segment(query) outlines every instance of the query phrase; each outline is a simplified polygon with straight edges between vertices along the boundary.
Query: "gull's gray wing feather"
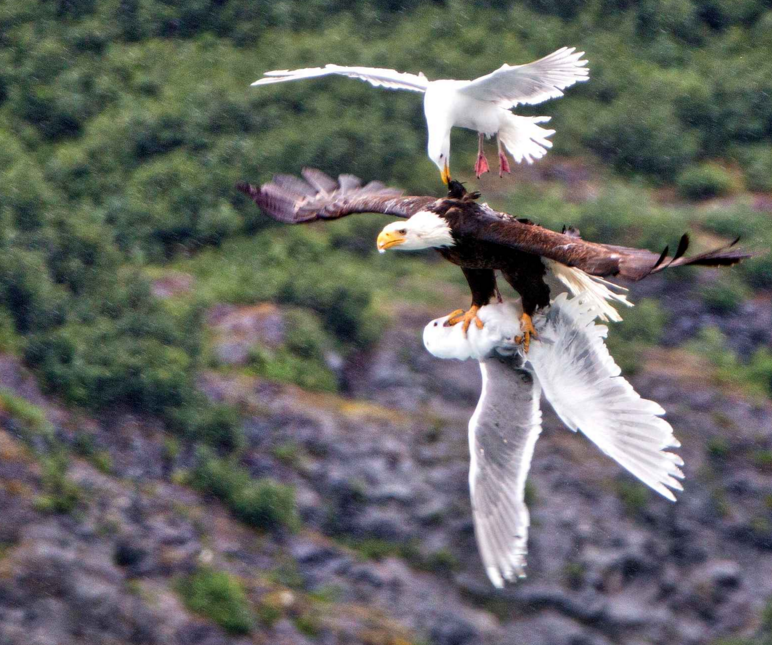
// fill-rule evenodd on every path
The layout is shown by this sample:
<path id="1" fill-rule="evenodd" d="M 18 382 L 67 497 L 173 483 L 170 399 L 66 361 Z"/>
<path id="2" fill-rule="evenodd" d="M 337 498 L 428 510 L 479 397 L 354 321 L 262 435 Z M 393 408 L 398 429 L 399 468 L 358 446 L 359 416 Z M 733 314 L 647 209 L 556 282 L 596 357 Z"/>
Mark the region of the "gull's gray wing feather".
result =
<path id="1" fill-rule="evenodd" d="M 506 64 L 494 72 L 473 80 L 458 90 L 462 93 L 482 101 L 494 102 L 500 107 L 508 109 L 520 104 L 537 104 L 547 100 L 563 96 L 562 90 L 576 83 L 588 80 L 590 71 L 585 67 L 587 61 L 581 59 L 585 52 L 575 52 L 575 48 L 564 47 L 543 58 L 528 64 L 512 66 Z"/>
<path id="2" fill-rule="evenodd" d="M 525 576 L 529 514 L 524 499 L 525 484 L 536 442 L 541 431 L 540 386 L 532 373 L 521 368 L 522 358 L 518 356 L 505 357 L 493 357 L 480 361 L 483 382 L 481 396 L 476 409 L 469 423 L 469 440 L 471 460 L 469 478 L 476 539 L 488 577 L 496 587 L 503 587 L 504 581 Z"/>
<path id="3" fill-rule="evenodd" d="M 257 86 L 319 77 L 331 75 L 339 75 L 366 81 L 374 86 L 389 89 L 396 89 L 420 92 L 425 92 L 429 82 L 423 74 L 402 73 L 392 69 L 363 67 L 351 67 L 329 64 L 324 67 L 309 68 L 294 70 L 280 70 L 265 72 L 264 77 L 253 83 L 252 86 Z"/>
<path id="4" fill-rule="evenodd" d="M 605 453 L 647 485 L 671 501 L 676 501 L 671 489 L 684 490 L 678 479 L 683 478 L 681 457 L 666 450 L 680 446 L 669 423 L 660 417 L 666 412 L 658 403 L 642 398 L 621 375 L 621 371 L 610 355 L 603 340 L 606 336 L 607 327 L 593 323 L 599 312 L 593 301 L 581 297 L 567 298 L 566 294 L 559 294 L 546 314 L 546 324 L 542 326 L 537 322 L 541 341 L 532 343 L 528 357 L 549 402 L 566 425 L 573 431 L 580 430 Z"/>

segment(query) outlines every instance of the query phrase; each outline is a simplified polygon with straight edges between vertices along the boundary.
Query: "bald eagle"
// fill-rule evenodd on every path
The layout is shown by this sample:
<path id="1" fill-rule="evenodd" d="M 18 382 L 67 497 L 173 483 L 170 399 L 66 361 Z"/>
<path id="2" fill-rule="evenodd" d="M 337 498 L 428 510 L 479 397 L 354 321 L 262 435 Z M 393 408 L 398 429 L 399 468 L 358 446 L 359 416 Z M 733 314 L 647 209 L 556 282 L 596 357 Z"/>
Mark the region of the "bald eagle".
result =
<path id="1" fill-rule="evenodd" d="M 641 398 L 621 374 L 603 341 L 608 328 L 594 323 L 600 312 L 595 303 L 581 296 L 570 298 L 564 293 L 557 296 L 548 309 L 536 315 L 534 322 L 544 342 L 535 343 L 527 355 L 511 339 L 519 332 L 517 304 L 490 304 L 479 311 L 486 325 L 481 331 L 473 327 L 465 338 L 459 327 L 447 327 L 445 318 L 433 320 L 425 327 L 423 337 L 426 349 L 438 358 L 478 359 L 483 379 L 481 396 L 469 423 L 470 470 L 469 480 L 476 540 L 488 577 L 496 587 L 502 587 L 505 581 L 525 576 L 529 515 L 525 500 L 525 485 L 541 426 L 540 400 L 542 392 L 564 424 L 573 432 L 580 431 L 603 452 L 668 500 L 676 501 L 672 490 L 682 491 L 682 459 L 669 450 L 680 446 L 669 423 L 660 417 L 666 412 L 655 402 Z"/>
<path id="2" fill-rule="evenodd" d="M 495 211 L 486 204 L 477 203 L 478 193 L 467 193 L 459 182 L 451 181 L 448 197 L 403 196 L 402 192 L 375 181 L 363 186 L 357 177 L 342 174 L 337 182 L 317 169 L 302 170 L 304 180 L 288 175 L 276 175 L 272 181 L 259 187 L 243 182 L 236 187 L 251 198 L 268 215 L 278 221 L 293 224 L 335 219 L 356 213 L 382 213 L 405 219 L 387 225 L 377 238 L 378 251 L 435 249 L 446 259 L 461 267 L 471 290 L 472 300 L 469 310 L 456 310 L 449 316 L 448 325 L 461 323 L 465 333 L 473 321 L 480 329 L 484 322 L 476 315 L 480 308 L 497 299 L 496 270 L 521 295 L 523 308 L 521 341 L 527 350 L 535 331 L 530 320 L 535 311 L 550 304 L 550 289 L 544 277 L 550 274 L 576 294 L 595 299 L 604 318 L 619 320 L 619 315 L 609 302 L 628 304 L 624 296 L 614 292 L 605 277 L 617 277 L 635 281 L 662 270 L 686 265 L 723 266 L 736 264 L 752 255 L 733 247 L 736 242 L 693 257 L 683 257 L 690 241 L 687 235 L 682 236 L 673 257 L 669 259 L 667 247 L 660 255 L 646 250 L 588 242 L 581 239 L 576 231 L 555 232 L 522 218 Z"/>
<path id="3" fill-rule="evenodd" d="M 520 104 L 532 105 L 563 96 L 562 90 L 576 83 L 588 80 L 587 60 L 582 60 L 583 52 L 575 52 L 575 48 L 564 47 L 541 59 L 527 64 L 512 66 L 505 64 L 497 70 L 473 80 L 443 80 L 429 81 L 423 73 L 416 75 L 383 68 L 349 67 L 329 64 L 323 68 L 269 71 L 251 85 L 258 86 L 332 75 L 338 75 L 363 80 L 375 86 L 424 93 L 424 109 L 428 132 L 428 155 L 440 170 L 443 182 L 449 184 L 450 136 L 452 127 L 457 126 L 478 131 L 479 143 L 475 172 L 477 177 L 490 170 L 483 151 L 483 137 L 497 135 L 500 176 L 510 171 L 504 147 L 518 163 L 524 160 L 529 164 L 545 155 L 552 144 L 547 138 L 556 132 L 537 125 L 549 121 L 550 117 L 524 117 L 515 115 L 509 110 Z"/>

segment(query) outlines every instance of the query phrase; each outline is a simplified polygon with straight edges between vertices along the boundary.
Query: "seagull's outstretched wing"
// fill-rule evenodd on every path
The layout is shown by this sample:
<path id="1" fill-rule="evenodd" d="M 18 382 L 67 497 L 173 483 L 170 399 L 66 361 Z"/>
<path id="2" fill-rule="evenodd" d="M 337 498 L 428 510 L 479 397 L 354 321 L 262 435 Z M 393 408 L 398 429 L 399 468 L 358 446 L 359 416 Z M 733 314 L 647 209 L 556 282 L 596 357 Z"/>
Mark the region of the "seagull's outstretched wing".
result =
<path id="1" fill-rule="evenodd" d="M 546 324 L 537 324 L 541 340 L 531 344 L 528 357 L 547 398 L 558 415 L 570 429 L 581 431 L 605 453 L 650 487 L 668 499 L 676 501 L 670 489 L 683 490 L 681 483 L 683 460 L 677 455 L 666 450 L 680 446 L 669 423 L 660 417 L 666 412 L 658 403 L 642 398 L 623 377 L 603 342 L 608 328 L 593 323 L 599 312 L 592 302 L 581 297 L 568 298 L 561 293 L 554 301 L 546 315 Z"/>
<path id="2" fill-rule="evenodd" d="M 543 58 L 528 64 L 515 66 L 505 65 L 491 73 L 471 81 L 458 91 L 479 100 L 494 102 L 500 107 L 508 109 L 520 104 L 537 104 L 547 100 L 563 96 L 562 90 L 576 83 L 588 80 L 590 71 L 585 67 L 587 61 L 581 59 L 585 52 L 575 52 L 575 48 L 564 47 Z"/>
<path id="3" fill-rule="evenodd" d="M 380 213 L 407 218 L 436 201 L 434 197 L 405 197 L 399 189 L 389 188 L 380 182 L 374 181 L 362 187 L 360 179 L 352 175 L 340 175 L 337 181 L 317 169 L 306 168 L 301 171 L 305 180 L 289 175 L 275 175 L 272 181 L 258 187 L 247 183 L 240 183 L 235 187 L 248 196 L 268 215 L 274 219 L 289 224 L 306 223 L 326 219 L 335 219 L 356 213 Z"/>
<path id="4" fill-rule="evenodd" d="M 496 587 L 503 587 L 504 581 L 525 576 L 529 514 L 524 499 L 525 484 L 536 442 L 541 431 L 540 388 L 532 373 L 521 368 L 522 360 L 520 356 L 496 357 L 480 360 L 483 382 L 481 396 L 469 424 L 469 440 L 471 459 L 469 477 L 476 539 L 488 577 Z"/>
<path id="5" fill-rule="evenodd" d="M 425 92 L 429 82 L 423 74 L 402 73 L 392 69 L 363 67 L 349 67 L 329 64 L 324 67 L 309 68 L 294 70 L 280 70 L 265 72 L 263 78 L 251 84 L 255 86 L 333 75 L 339 75 L 366 81 L 374 86 L 379 87 L 420 92 Z"/>

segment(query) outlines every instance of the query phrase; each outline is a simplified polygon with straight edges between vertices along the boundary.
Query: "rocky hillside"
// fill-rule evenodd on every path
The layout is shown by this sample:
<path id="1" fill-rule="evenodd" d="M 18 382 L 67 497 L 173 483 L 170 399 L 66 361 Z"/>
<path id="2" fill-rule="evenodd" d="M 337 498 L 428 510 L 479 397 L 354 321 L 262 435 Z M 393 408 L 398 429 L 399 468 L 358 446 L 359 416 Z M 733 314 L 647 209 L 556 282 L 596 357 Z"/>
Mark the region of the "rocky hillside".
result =
<path id="1" fill-rule="evenodd" d="M 244 346 L 281 343 L 287 310 L 272 305 L 216 308 L 208 312 L 215 357 L 199 375 L 198 386 L 211 400 L 230 403 L 240 411 L 245 439 L 236 459 L 194 452 L 162 430 L 161 424 L 127 411 L 96 417 L 65 409 L 40 393 L 35 381 L 13 356 L 0 359 L 3 414 L 0 441 L 0 642 L 4 645 L 92 644 L 359 643 L 381 645 L 712 643 L 731 636 L 733 643 L 765 643 L 772 632 L 769 602 L 772 586 L 772 406 L 768 400 L 743 396 L 735 386 L 716 387 L 707 357 L 667 347 L 644 350 L 643 368 L 631 379 L 640 393 L 663 404 L 683 446 L 687 490 L 674 505 L 642 487 L 583 438 L 566 431 L 550 412 L 537 447 L 528 492 L 532 518 L 528 579 L 500 592 L 488 584 L 475 547 L 467 487 L 467 423 L 479 391 L 477 365 L 433 359 L 420 346 L 420 328 L 460 297 L 450 290 L 446 306 L 399 305 L 398 315 L 372 351 L 327 360 L 344 384 L 344 394 L 313 393 L 234 369 L 246 360 Z M 717 316 L 673 288 L 661 302 L 671 318 L 666 334 L 678 346 L 701 325 L 718 321 L 730 334 L 739 320 L 762 320 L 744 339 L 754 346 L 769 341 L 769 299 L 746 302 L 738 314 Z M 255 482 L 274 480 L 294 486 L 297 513 L 277 488 L 262 506 L 249 506 L 228 489 L 234 476 L 246 471 Z M 664 282 L 652 280 L 632 297 L 666 291 Z M 156 295 L 167 296 L 179 279 L 157 284 Z"/>

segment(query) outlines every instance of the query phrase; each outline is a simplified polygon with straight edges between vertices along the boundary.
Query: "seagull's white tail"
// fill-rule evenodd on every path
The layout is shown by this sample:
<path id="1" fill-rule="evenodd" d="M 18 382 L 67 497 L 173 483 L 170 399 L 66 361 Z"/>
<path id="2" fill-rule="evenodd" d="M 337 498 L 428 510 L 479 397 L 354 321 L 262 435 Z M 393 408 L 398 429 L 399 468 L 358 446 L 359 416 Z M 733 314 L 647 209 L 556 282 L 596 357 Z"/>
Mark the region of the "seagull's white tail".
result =
<path id="1" fill-rule="evenodd" d="M 565 293 L 556 298 L 542 320 L 534 320 L 540 335 L 540 342 L 531 343 L 528 358 L 548 400 L 558 415 L 569 428 L 583 433 L 605 453 L 650 487 L 668 499 L 676 501 L 670 489 L 683 490 L 678 480 L 684 476 L 679 467 L 684 464 L 679 456 L 666 450 L 680 446 L 669 423 L 660 417 L 666 412 L 657 403 L 642 398 L 621 375 L 603 340 L 606 336 L 607 327 L 593 323 L 599 312 L 594 301 L 580 297 L 568 299 Z"/>
<path id="2" fill-rule="evenodd" d="M 498 134 L 499 139 L 516 162 L 520 163 L 524 160 L 530 164 L 536 159 L 542 158 L 552 146 L 552 142 L 548 138 L 556 131 L 543 128 L 536 124 L 549 122 L 550 117 L 523 117 L 507 112 L 502 121 Z"/>

